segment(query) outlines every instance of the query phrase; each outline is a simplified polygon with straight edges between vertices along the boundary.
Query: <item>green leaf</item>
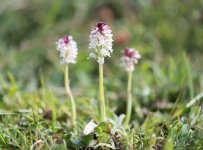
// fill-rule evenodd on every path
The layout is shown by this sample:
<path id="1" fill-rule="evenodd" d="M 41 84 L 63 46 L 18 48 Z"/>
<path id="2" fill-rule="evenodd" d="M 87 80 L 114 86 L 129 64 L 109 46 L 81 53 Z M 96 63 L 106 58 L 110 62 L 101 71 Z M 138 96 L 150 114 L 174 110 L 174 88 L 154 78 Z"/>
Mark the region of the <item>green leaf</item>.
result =
<path id="1" fill-rule="evenodd" d="M 109 124 L 106 122 L 102 122 L 93 130 L 96 132 L 100 133 L 106 131 L 108 131 L 109 127 Z"/>
<path id="2" fill-rule="evenodd" d="M 67 149 L 65 145 L 64 144 L 60 144 L 58 145 L 54 145 L 50 148 L 53 150 L 66 150 Z"/>
<path id="3" fill-rule="evenodd" d="M 85 136 L 81 136 L 74 138 L 70 139 L 71 142 L 73 147 L 79 148 L 83 147 L 87 147 L 91 141 L 92 139 L 93 141 L 93 134 L 90 134 Z"/>
<path id="4" fill-rule="evenodd" d="M 170 136 L 170 138 L 167 138 L 167 139 L 164 146 L 164 150 L 173 150 L 173 140 Z"/>

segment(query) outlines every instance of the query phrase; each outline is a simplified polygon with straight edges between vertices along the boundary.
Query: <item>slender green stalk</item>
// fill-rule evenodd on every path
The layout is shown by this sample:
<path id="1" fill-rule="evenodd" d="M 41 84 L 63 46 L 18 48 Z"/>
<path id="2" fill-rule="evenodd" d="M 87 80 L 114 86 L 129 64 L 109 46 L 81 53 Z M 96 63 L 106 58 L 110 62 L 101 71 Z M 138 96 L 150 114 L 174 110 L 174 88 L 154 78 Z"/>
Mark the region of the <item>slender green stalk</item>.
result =
<path id="1" fill-rule="evenodd" d="M 103 64 L 99 64 L 99 99 L 100 113 L 100 120 L 102 121 L 106 121 L 106 113 L 105 102 L 104 95 L 103 80 Z"/>
<path id="2" fill-rule="evenodd" d="M 125 125 L 127 126 L 130 120 L 132 109 L 132 72 L 128 72 L 128 80 L 127 95 L 127 101 L 126 116 Z"/>
<path id="3" fill-rule="evenodd" d="M 66 65 L 65 68 L 64 72 L 65 86 L 66 92 L 70 99 L 71 103 L 72 114 L 71 117 L 72 125 L 75 126 L 76 122 L 76 108 L 74 99 L 72 93 L 70 89 L 69 82 L 69 78 L 68 65 Z"/>

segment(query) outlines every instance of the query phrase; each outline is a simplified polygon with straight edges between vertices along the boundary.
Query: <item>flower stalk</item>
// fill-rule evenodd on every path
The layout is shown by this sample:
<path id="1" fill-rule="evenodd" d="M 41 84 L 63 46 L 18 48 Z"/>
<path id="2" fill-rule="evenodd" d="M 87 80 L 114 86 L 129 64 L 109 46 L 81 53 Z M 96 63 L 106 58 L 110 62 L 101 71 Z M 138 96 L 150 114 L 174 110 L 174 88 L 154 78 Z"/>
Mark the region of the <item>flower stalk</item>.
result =
<path id="1" fill-rule="evenodd" d="M 137 50 L 133 48 L 125 48 L 122 50 L 123 56 L 121 58 L 121 66 L 123 66 L 127 72 L 128 73 L 128 77 L 127 94 L 127 101 L 126 114 L 126 118 L 124 124 L 126 127 L 129 124 L 131 116 L 132 110 L 132 74 L 134 70 L 135 64 L 139 63 L 138 62 L 138 59 L 142 58 L 141 57 L 141 56 Z"/>
<path id="2" fill-rule="evenodd" d="M 127 126 L 129 123 L 131 117 L 132 107 L 132 71 L 129 71 L 128 74 L 128 78 L 127 93 L 127 101 L 126 116 L 125 125 Z"/>
<path id="3" fill-rule="evenodd" d="M 99 99 L 100 113 L 100 120 L 102 121 L 106 121 L 106 114 L 105 101 L 104 94 L 103 79 L 103 64 L 99 64 Z"/>
<path id="4" fill-rule="evenodd" d="M 71 106 L 71 113 L 72 111 L 71 119 L 72 125 L 75 126 L 76 122 L 76 108 L 74 98 L 70 89 L 69 73 L 68 66 L 69 65 L 65 65 L 64 74 L 65 87 L 67 96 L 70 98 Z"/>

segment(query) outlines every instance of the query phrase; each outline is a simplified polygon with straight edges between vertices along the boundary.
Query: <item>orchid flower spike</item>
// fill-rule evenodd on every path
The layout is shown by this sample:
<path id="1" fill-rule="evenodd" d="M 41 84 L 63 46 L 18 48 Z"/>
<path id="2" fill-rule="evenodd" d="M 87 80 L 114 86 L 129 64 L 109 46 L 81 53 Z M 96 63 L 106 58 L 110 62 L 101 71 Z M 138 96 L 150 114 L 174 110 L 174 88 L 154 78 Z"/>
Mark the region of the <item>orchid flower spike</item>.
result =
<path id="1" fill-rule="evenodd" d="M 74 41 L 72 36 L 70 35 L 65 35 L 56 42 L 56 49 L 60 52 L 61 62 L 60 60 L 61 64 L 63 64 L 76 63 L 76 59 L 78 52 L 78 50 L 76 42 Z"/>
<path id="2" fill-rule="evenodd" d="M 74 98 L 70 89 L 69 71 L 68 66 L 69 63 L 76 63 L 76 59 L 78 52 L 77 44 L 76 43 L 73 39 L 73 37 L 69 35 L 65 35 L 56 42 L 56 48 L 58 52 L 59 50 L 61 60 L 61 64 L 65 65 L 64 66 L 64 83 L 66 91 L 67 94 L 70 99 L 71 103 L 71 108 L 72 112 L 71 116 L 72 124 L 74 127 L 76 124 L 76 108 Z"/>
<path id="3" fill-rule="evenodd" d="M 113 39 L 112 38 L 113 35 L 111 30 L 109 26 L 103 22 L 98 22 L 95 26 L 90 33 L 89 38 L 89 48 L 91 51 L 90 55 L 89 53 L 89 58 L 95 58 L 99 64 L 104 64 L 104 59 L 106 56 L 110 57 L 110 55 L 113 51 L 112 46 Z"/>
<path id="4" fill-rule="evenodd" d="M 126 71 L 131 72 L 134 70 L 134 65 L 138 63 L 138 59 L 142 58 L 141 57 L 141 56 L 137 50 L 133 48 L 125 48 L 122 50 L 123 56 L 121 58 L 121 66 L 122 66 L 124 67 Z"/>

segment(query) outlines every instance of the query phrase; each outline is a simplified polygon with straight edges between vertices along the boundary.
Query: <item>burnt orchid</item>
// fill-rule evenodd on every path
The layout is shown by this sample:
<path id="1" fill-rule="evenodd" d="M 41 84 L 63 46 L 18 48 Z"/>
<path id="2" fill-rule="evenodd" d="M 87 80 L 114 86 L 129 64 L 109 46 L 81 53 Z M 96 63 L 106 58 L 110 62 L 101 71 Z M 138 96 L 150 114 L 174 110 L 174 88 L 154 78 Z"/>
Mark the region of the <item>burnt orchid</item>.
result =
<path id="1" fill-rule="evenodd" d="M 142 58 L 141 57 L 141 56 L 137 50 L 133 48 L 125 48 L 122 50 L 123 56 L 121 58 L 121 64 L 125 69 L 126 71 L 131 72 L 134 70 L 134 65 L 138 63 L 138 59 Z"/>
<path id="2" fill-rule="evenodd" d="M 122 51 L 123 56 L 121 58 L 121 64 L 125 69 L 128 73 L 128 77 L 127 94 L 127 103 L 126 114 L 125 125 L 127 126 L 129 122 L 131 117 L 132 107 L 132 73 L 134 70 L 134 65 L 138 63 L 138 59 L 142 58 L 141 57 L 141 56 L 137 50 L 133 48 L 124 48 Z"/>
<path id="3" fill-rule="evenodd" d="M 70 89 L 70 85 L 69 74 L 68 64 L 73 63 L 73 64 L 76 63 L 76 59 L 78 52 L 77 44 L 76 43 L 73 39 L 73 37 L 69 35 L 65 35 L 56 42 L 56 48 L 58 52 L 59 50 L 61 61 L 60 61 L 64 66 L 64 79 L 66 92 L 69 98 L 70 98 L 71 104 L 72 113 L 71 117 L 72 125 L 75 126 L 76 120 L 76 108 L 74 98 Z"/>
<path id="4" fill-rule="evenodd" d="M 93 58 L 97 59 L 98 63 L 100 64 L 104 64 L 104 59 L 106 56 L 110 57 L 110 54 L 113 52 L 112 45 L 113 40 L 112 37 L 113 36 L 111 32 L 112 32 L 109 26 L 103 22 L 98 22 L 95 26 L 90 33 L 89 38 L 89 48 L 91 51 L 89 55 L 89 58 Z"/>
<path id="5" fill-rule="evenodd" d="M 106 115 L 105 100 L 104 96 L 103 77 L 103 70 L 104 58 L 108 56 L 109 58 L 113 51 L 112 46 L 113 39 L 112 38 L 113 35 L 111 29 L 106 23 L 102 22 L 98 22 L 95 26 L 90 33 L 89 38 L 89 48 L 91 51 L 89 55 L 89 58 L 95 58 L 99 64 L 99 106 L 99 110 L 100 120 L 102 121 L 106 121 Z"/>
<path id="6" fill-rule="evenodd" d="M 76 59 L 78 52 L 77 44 L 76 43 L 73 39 L 73 37 L 69 35 L 65 35 L 56 42 L 56 49 L 60 52 L 61 64 L 63 64 L 76 63 Z"/>

